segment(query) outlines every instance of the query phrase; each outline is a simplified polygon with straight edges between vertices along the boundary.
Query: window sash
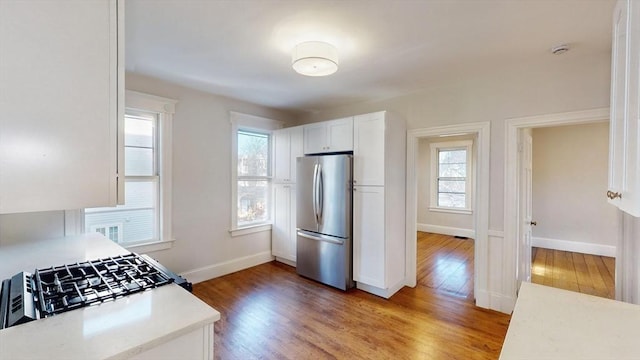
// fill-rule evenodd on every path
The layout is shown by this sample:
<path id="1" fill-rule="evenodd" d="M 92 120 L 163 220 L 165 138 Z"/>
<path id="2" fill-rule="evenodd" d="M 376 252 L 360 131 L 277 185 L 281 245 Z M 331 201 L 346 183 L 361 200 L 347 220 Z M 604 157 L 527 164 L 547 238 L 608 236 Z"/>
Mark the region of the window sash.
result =
<path id="1" fill-rule="evenodd" d="M 430 208 L 457 211 L 466 211 L 471 210 L 471 186 L 470 181 L 471 161 L 472 141 L 466 140 L 431 144 L 431 174 L 430 178 L 431 184 L 431 204 Z M 447 155 L 446 152 L 451 152 L 455 154 Z"/>
<path id="2" fill-rule="evenodd" d="M 235 227 L 240 228 L 258 225 L 267 224 L 271 222 L 271 209 L 272 201 L 271 197 L 272 165 L 272 136 L 270 132 L 263 130 L 256 130 L 239 127 L 236 133 L 236 211 L 236 216 Z M 266 140 L 263 153 L 258 156 L 259 166 L 253 165 L 257 170 L 252 173 L 249 171 L 242 171 L 241 166 L 242 166 L 240 150 L 241 145 L 240 136 L 254 136 Z M 262 190 L 260 186 L 255 186 L 259 192 L 254 193 L 256 197 L 249 193 L 241 194 L 244 189 L 251 193 L 250 186 L 246 186 L 249 182 L 262 183 L 266 183 Z"/>

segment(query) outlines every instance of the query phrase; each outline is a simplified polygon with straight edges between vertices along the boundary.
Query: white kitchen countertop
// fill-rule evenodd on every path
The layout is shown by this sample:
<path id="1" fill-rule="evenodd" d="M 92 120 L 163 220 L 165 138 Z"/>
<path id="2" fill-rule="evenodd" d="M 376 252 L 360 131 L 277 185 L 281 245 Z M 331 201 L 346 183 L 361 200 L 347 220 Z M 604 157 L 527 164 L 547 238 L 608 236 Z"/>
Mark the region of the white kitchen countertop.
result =
<path id="1" fill-rule="evenodd" d="M 220 313 L 174 283 L 100 304 L 63 313 L 55 316 L 0 330 L 0 359 L 124 359 L 147 350 L 219 320 Z M 98 234 L 89 234 L 80 236 L 24 243 L 0 244 L 0 281 L 22 271 L 33 272 L 35 269 L 125 254 L 130 252 Z"/>
<path id="2" fill-rule="evenodd" d="M 501 360 L 522 359 L 640 359 L 640 342 L 638 338 L 638 329 L 640 325 L 640 306 L 574 292 L 528 283 L 523 283 L 521 287 L 500 357 Z"/>

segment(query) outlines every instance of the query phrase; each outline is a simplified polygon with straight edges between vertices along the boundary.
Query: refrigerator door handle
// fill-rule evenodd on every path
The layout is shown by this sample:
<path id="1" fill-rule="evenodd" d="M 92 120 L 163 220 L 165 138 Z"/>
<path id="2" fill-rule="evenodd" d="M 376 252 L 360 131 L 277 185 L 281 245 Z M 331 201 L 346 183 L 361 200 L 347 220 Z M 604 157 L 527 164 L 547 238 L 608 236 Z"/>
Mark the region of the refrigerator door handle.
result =
<path id="1" fill-rule="evenodd" d="M 313 187 L 312 201 L 313 205 L 314 214 L 316 222 L 316 226 L 318 223 L 318 204 L 317 206 L 318 200 L 317 198 L 318 194 L 318 174 L 319 166 L 318 164 L 314 164 Z"/>
<path id="2" fill-rule="evenodd" d="M 300 231 L 299 232 L 298 230 L 297 235 L 304 238 L 312 240 L 319 241 L 327 242 L 339 245 L 343 245 L 345 241 L 337 238 L 325 236 L 317 234 L 312 235 L 308 233 Z"/>
<path id="3" fill-rule="evenodd" d="M 320 163 L 318 166 L 318 177 L 319 181 L 318 188 L 318 199 L 319 197 L 318 206 L 318 223 L 321 223 L 323 219 L 323 205 L 324 207 L 323 190 L 324 186 L 323 177 L 322 165 Z"/>

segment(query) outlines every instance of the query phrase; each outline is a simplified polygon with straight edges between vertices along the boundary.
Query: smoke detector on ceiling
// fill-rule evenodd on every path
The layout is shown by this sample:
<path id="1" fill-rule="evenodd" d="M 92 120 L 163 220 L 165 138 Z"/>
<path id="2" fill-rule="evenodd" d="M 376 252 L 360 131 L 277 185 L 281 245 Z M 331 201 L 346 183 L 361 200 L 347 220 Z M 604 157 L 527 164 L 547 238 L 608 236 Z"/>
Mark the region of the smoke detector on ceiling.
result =
<path id="1" fill-rule="evenodd" d="M 569 46 L 565 44 L 560 44 L 562 45 L 555 46 L 551 48 L 551 50 L 552 54 L 556 55 L 560 55 L 566 53 L 568 50 L 569 52 Z"/>

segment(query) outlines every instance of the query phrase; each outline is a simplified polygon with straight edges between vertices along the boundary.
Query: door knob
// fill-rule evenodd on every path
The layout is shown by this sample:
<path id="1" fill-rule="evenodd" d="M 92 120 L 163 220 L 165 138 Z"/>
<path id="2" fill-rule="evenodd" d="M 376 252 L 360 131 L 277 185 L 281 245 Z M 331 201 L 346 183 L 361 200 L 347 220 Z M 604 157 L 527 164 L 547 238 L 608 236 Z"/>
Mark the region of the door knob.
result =
<path id="1" fill-rule="evenodd" d="M 537 221 L 531 221 L 530 224 L 532 226 L 537 226 Z"/>

